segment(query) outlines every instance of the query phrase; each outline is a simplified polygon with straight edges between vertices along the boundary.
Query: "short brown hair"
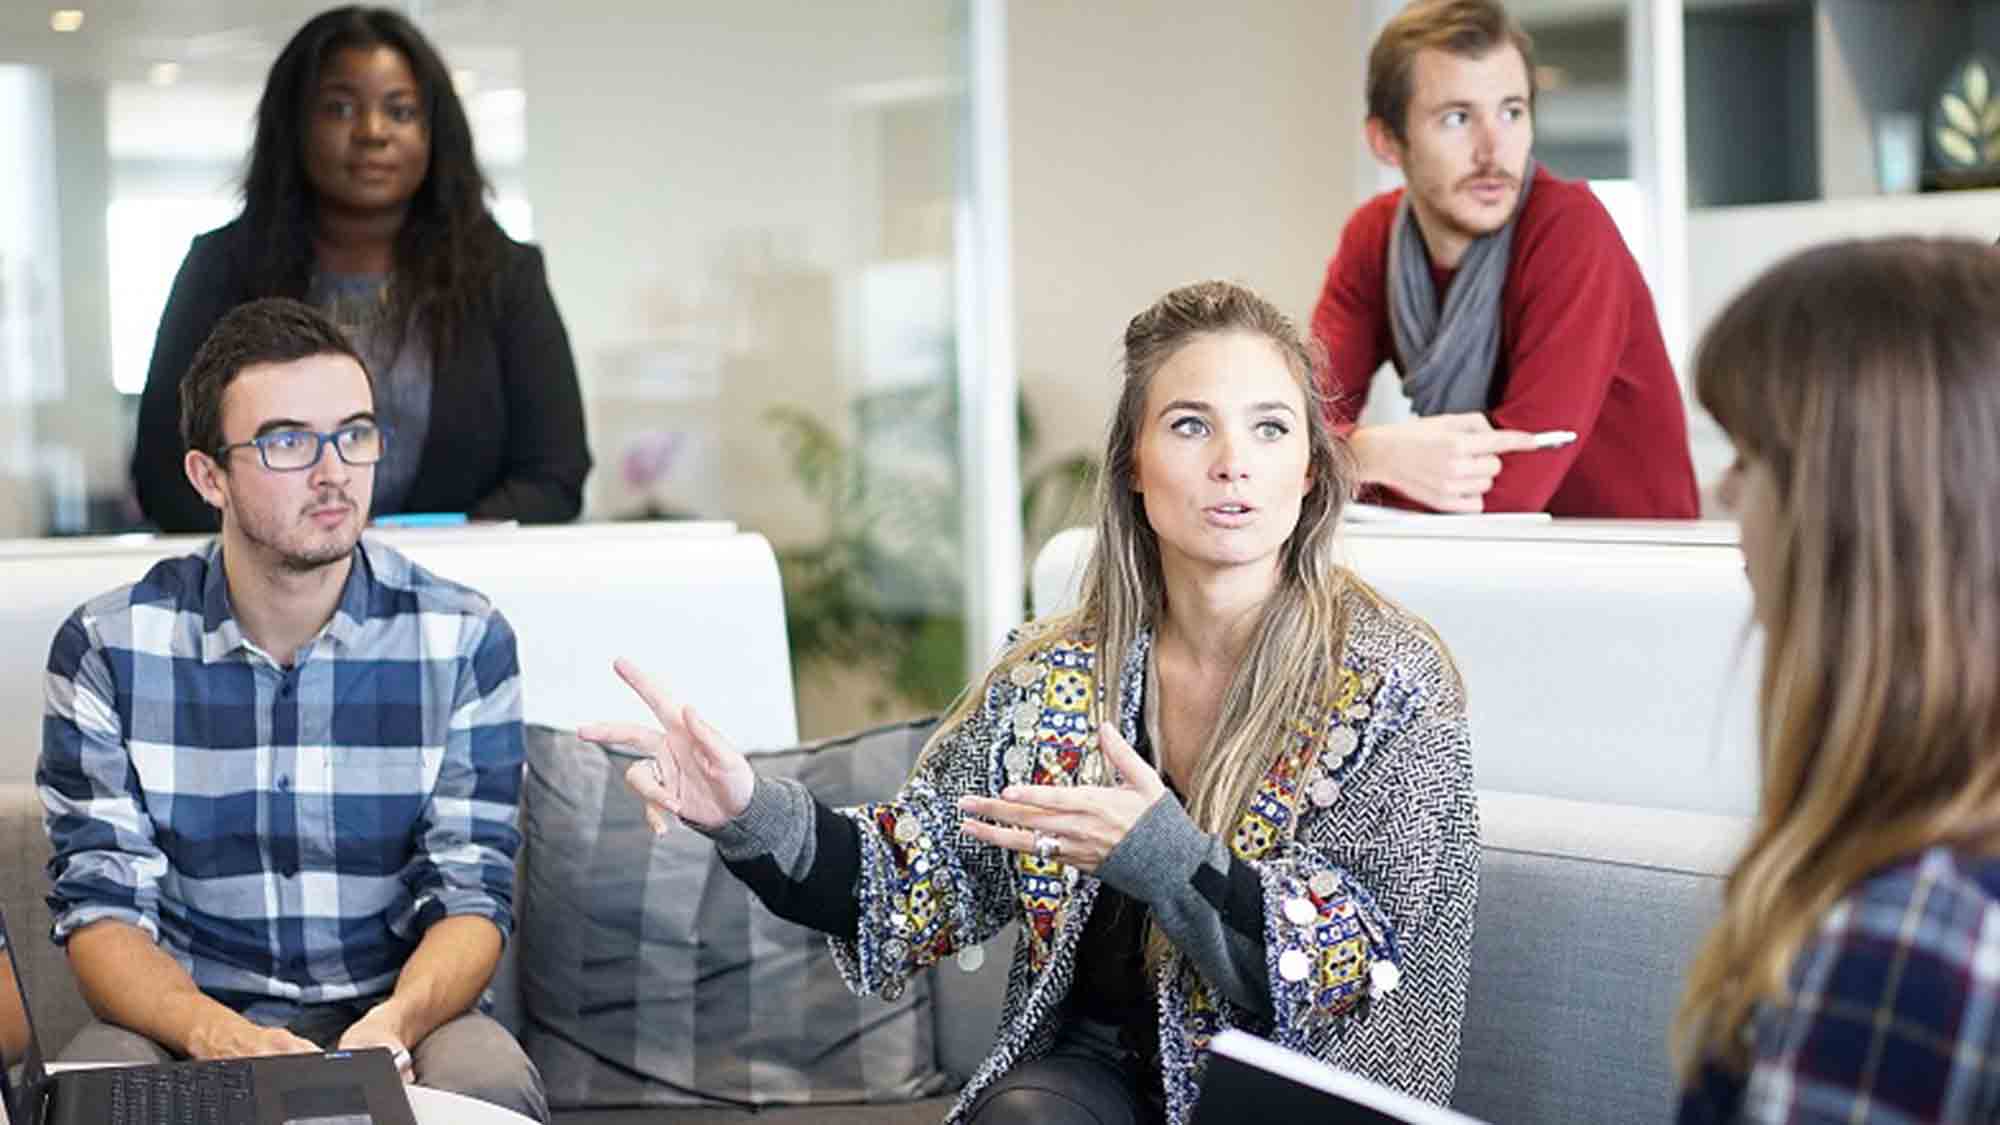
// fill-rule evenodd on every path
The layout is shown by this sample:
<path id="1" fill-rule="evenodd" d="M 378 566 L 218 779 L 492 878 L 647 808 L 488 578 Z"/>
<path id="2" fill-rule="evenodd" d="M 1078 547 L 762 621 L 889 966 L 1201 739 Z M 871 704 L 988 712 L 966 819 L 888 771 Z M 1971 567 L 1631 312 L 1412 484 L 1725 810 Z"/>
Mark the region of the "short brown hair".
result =
<path id="1" fill-rule="evenodd" d="M 214 455 L 222 445 L 222 402 L 227 387 L 245 368 L 262 364 L 284 363 L 319 355 L 343 355 L 356 361 L 373 392 L 372 375 L 351 342 L 328 317 L 309 306 L 290 298 L 264 298 L 238 305 L 223 316 L 197 351 L 179 389 L 181 434 L 187 447 Z"/>
<path id="2" fill-rule="evenodd" d="M 1415 59 L 1423 49 L 1438 49 L 1464 57 L 1481 57 L 1497 47 L 1511 45 L 1520 53 L 1528 78 L 1531 113 L 1535 97 L 1535 71 L 1532 41 L 1499 0 L 1415 0 L 1390 20 L 1378 36 L 1370 52 L 1366 93 L 1368 116 L 1383 120 L 1397 140 L 1405 139 L 1408 110 L 1413 93 Z"/>

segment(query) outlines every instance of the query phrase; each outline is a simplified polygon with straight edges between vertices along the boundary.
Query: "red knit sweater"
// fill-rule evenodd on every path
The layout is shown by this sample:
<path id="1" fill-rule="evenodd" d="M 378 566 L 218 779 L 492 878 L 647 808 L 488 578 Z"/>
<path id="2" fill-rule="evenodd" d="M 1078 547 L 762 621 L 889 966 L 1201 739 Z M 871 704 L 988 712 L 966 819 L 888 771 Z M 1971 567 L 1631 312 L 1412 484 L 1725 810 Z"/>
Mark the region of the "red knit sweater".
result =
<path id="1" fill-rule="evenodd" d="M 1484 505 L 1487 511 L 1546 511 L 1562 517 L 1695 518 L 1699 506 L 1681 394 L 1668 358 L 1647 285 L 1607 211 L 1584 183 L 1562 180 L 1539 168 L 1528 202 L 1520 216 L 1503 289 L 1501 350 L 1487 414 L 1494 427 L 1528 431 L 1573 430 L 1580 438 L 1566 448 L 1507 455 Z M 1402 192 L 1396 189 L 1364 203 L 1347 223 L 1314 314 L 1312 329 L 1329 354 L 1325 383 L 1331 418 L 1344 433 L 1350 430 L 1376 370 L 1394 355 L 1385 282 L 1390 230 Z M 1441 300 L 1454 272 L 1432 269 Z M 1390 491 L 1386 499 L 1411 507 L 1420 506 Z"/>

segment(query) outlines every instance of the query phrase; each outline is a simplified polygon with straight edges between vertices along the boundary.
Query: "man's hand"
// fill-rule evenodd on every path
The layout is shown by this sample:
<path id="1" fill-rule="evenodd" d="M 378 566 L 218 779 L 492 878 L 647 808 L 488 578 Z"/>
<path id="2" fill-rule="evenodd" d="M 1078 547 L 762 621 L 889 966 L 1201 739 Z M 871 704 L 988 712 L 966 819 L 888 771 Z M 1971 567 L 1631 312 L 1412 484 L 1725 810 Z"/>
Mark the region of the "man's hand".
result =
<path id="1" fill-rule="evenodd" d="M 261 1027 L 199 990 L 183 965 L 157 946 L 151 936 L 136 925 L 106 917 L 72 932 L 66 950 L 80 988 L 98 1019 L 135 1032 L 178 1053 L 197 1059 L 218 1059 L 319 1051 L 314 1043 L 283 1029 Z"/>
<path id="2" fill-rule="evenodd" d="M 339 1049 L 346 1050 L 374 1047 L 388 1048 L 395 1057 L 401 1076 L 406 1083 L 414 1080 L 409 1044 L 405 1041 L 399 1020 L 392 1007 L 394 1000 L 389 1000 L 373 1007 L 343 1033 L 337 1044 Z"/>
<path id="3" fill-rule="evenodd" d="M 1383 484 L 1436 511 L 1464 513 L 1483 511 L 1483 498 L 1501 469 L 1501 454 L 1535 449 L 1534 436 L 1527 431 L 1495 430 L 1482 413 L 1462 413 L 1427 417 L 1399 423 L 1356 428 L 1349 439 L 1362 483 Z"/>
<path id="4" fill-rule="evenodd" d="M 201 1060 L 242 1058 L 271 1055 L 320 1052 L 317 1045 L 285 1029 L 260 1026 L 233 1012 L 225 1011 L 201 1022 L 190 1033 L 188 1043 L 190 1057 Z"/>

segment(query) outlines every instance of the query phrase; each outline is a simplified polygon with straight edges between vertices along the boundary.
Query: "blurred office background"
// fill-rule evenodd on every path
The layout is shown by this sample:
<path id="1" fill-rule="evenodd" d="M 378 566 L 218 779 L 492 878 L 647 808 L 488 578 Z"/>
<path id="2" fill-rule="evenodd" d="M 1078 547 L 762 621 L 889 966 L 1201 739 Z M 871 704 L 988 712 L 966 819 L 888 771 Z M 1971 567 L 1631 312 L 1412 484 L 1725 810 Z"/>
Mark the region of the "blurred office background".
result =
<path id="1" fill-rule="evenodd" d="M 1169 0 L 563 0 L 400 0 L 453 64 L 504 227 L 543 246 L 582 379 L 594 458 L 585 519 L 722 518 L 767 535 L 784 556 L 804 728 L 816 733 L 940 703 L 1019 610 L 1023 560 L 1049 531 L 1072 520 L 1115 388 L 1117 341 L 1126 319 L 1168 287 L 1208 275 L 1239 279 L 1306 318 L 1347 213 L 1394 178 L 1369 159 L 1360 134 L 1366 46 L 1396 0 L 1255 0 L 1220 7 Z M 2000 0 L 1515 0 L 1539 50 L 1538 155 L 1560 174 L 1592 180 L 1648 273 L 1678 362 L 1726 295 L 1788 250 L 1830 236 L 1905 230 L 2000 235 L 2000 193 L 1947 162 L 1929 140 L 1939 95 L 1985 50 L 2000 56 Z M 229 220 L 263 74 L 283 42 L 323 4 L 306 0 L 88 0 L 79 8 L 0 0 L 0 538 L 100 534 L 138 526 L 125 475 L 138 392 L 168 285 L 192 236 Z M 1696 418 L 1696 465 L 1705 481 L 1727 460 L 1713 427 Z"/>

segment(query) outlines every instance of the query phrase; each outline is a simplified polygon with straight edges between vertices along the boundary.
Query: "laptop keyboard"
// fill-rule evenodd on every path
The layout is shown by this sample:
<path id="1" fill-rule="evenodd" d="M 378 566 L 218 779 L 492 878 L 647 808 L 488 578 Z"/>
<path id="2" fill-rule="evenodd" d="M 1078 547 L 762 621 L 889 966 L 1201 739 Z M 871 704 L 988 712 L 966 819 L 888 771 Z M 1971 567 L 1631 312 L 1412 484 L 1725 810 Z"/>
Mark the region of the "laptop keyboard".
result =
<path id="1" fill-rule="evenodd" d="M 223 1061 L 198 1063 L 117 1073 L 111 1088 L 112 1117 L 108 1125 L 254 1125 L 250 1068 L 242 1062 Z"/>

